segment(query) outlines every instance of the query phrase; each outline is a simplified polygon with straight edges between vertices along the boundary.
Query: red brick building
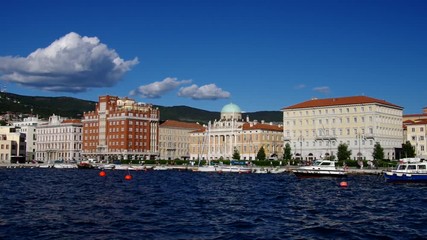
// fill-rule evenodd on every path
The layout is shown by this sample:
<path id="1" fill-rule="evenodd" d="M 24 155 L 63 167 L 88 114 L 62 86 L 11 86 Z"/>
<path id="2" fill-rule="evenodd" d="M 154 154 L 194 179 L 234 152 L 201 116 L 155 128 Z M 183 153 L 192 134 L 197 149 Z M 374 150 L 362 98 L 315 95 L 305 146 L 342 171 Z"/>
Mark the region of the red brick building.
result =
<path id="1" fill-rule="evenodd" d="M 101 161 L 128 160 L 137 160 L 154 159 L 158 157 L 159 153 L 158 147 L 160 114 L 158 109 L 149 104 L 137 103 L 132 99 L 115 97 L 117 96 L 100 96 L 95 111 L 85 112 L 82 122 L 83 124 L 83 157 L 89 159 L 89 158 Z"/>

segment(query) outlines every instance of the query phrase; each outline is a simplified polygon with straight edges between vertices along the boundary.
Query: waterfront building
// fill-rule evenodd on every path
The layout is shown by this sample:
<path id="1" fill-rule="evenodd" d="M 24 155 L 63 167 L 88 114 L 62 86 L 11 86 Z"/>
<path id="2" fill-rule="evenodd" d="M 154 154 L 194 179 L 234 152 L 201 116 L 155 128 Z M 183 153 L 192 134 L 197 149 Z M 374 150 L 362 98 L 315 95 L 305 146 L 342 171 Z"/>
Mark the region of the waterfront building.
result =
<path id="1" fill-rule="evenodd" d="M 19 163 L 25 163 L 26 159 L 25 158 L 26 149 L 25 138 L 25 134 L 18 131 L 16 127 L 10 126 L 0 126 L 0 164 Z"/>
<path id="2" fill-rule="evenodd" d="M 38 125 L 47 123 L 47 121 L 39 119 L 38 117 L 29 117 L 25 118 L 21 121 L 16 121 L 11 124 L 18 129 L 16 130 L 18 131 L 25 134 L 26 136 L 26 161 L 29 162 L 35 161 L 36 157 L 37 146 L 36 143 L 36 129 Z"/>
<path id="3" fill-rule="evenodd" d="M 365 96 L 352 96 L 339 98 L 313 99 L 283 108 L 284 134 L 284 142 L 290 144 L 295 158 L 310 161 L 316 159 L 328 157 L 332 155 L 336 156 L 338 144 L 346 144 L 352 152 L 351 159 L 373 160 L 372 155 L 375 143 L 379 142 L 384 151 L 385 159 L 395 159 L 397 149 L 401 148 L 403 140 L 402 119 L 403 108 L 389 102 Z"/>
<path id="4" fill-rule="evenodd" d="M 423 107 L 423 112 L 418 114 L 407 114 L 403 115 L 403 122 L 410 121 L 414 121 L 418 120 L 427 119 L 427 107 L 425 107 L 424 109 Z"/>
<path id="5" fill-rule="evenodd" d="M 426 130 L 427 126 L 427 118 L 423 119 L 411 120 L 404 121 L 404 128 L 406 133 L 405 138 L 405 142 L 408 140 L 415 149 L 415 152 L 416 156 L 422 158 L 427 159 L 427 148 L 426 150 L 427 142 L 427 134 Z M 406 156 L 401 156 L 404 157 Z"/>
<path id="6" fill-rule="evenodd" d="M 167 120 L 160 124 L 159 129 L 159 145 L 160 159 L 172 160 L 177 159 L 186 160 L 190 159 L 190 155 L 189 151 L 190 147 L 190 133 L 194 131 L 203 129 L 202 125 L 198 123 L 194 123 L 186 122 L 171 120 Z"/>
<path id="7" fill-rule="evenodd" d="M 95 111 L 84 112 L 83 123 L 83 154 L 85 158 L 100 161 L 131 160 L 157 159 L 159 155 L 158 142 L 159 130 L 158 132 L 160 114 L 158 108 L 154 108 L 151 104 L 137 103 L 132 99 L 106 95 L 108 96 L 100 96 Z"/>
<path id="8" fill-rule="evenodd" d="M 231 103 L 224 106 L 221 111 L 221 116 L 219 120 L 210 121 L 204 129 L 191 133 L 190 156 L 190 160 L 231 160 L 236 149 L 240 156 L 240 160 L 255 160 L 260 149 L 263 147 L 267 158 L 277 160 L 283 156 L 283 130 L 282 126 L 277 124 L 254 121 L 250 121 L 248 117 L 242 120 L 242 110 L 236 105 Z"/>
<path id="9" fill-rule="evenodd" d="M 36 129 L 36 161 L 42 161 L 46 163 L 52 163 L 55 161 L 62 161 L 68 163 L 75 162 L 81 160 L 82 142 L 82 124 L 80 119 L 67 119 L 56 115 L 49 116 L 48 122 L 43 124 L 39 124 Z"/>

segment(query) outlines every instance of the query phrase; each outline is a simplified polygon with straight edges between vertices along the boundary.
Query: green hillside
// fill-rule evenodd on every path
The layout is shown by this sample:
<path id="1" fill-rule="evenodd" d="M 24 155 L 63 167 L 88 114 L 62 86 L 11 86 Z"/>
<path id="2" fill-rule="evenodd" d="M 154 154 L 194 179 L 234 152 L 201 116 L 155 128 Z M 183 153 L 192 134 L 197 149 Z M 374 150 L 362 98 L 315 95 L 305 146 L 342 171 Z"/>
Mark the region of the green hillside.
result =
<path id="1" fill-rule="evenodd" d="M 95 110 L 96 102 L 69 97 L 52 97 L 30 96 L 25 96 L 4 92 L 0 94 L 0 114 L 4 114 L 8 112 L 19 114 L 24 116 L 30 114 L 37 115 L 41 118 L 47 118 L 53 114 L 70 118 L 81 118 L 84 112 Z M 207 123 L 207 122 L 220 119 L 220 112 L 213 112 L 185 106 L 172 106 L 168 107 L 164 106 L 157 106 L 160 111 L 160 120 L 172 120 L 192 122 Z M 282 122 L 282 113 L 279 111 L 259 111 L 261 112 L 244 113 L 242 117 L 245 118 L 249 115 L 250 120 L 264 120 L 267 122 Z"/>

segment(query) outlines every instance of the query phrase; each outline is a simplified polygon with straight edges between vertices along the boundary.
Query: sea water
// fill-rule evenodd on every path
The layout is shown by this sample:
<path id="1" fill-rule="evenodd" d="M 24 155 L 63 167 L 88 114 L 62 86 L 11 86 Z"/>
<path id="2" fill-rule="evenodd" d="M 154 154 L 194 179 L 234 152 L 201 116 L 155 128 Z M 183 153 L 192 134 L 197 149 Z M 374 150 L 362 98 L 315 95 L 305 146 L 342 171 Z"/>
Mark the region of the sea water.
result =
<path id="1" fill-rule="evenodd" d="M 427 237 L 427 185 L 419 184 L 388 184 L 379 176 L 351 176 L 345 179 L 297 179 L 293 174 L 267 174 L 207 173 L 184 171 L 123 171 L 115 170 L 107 171 L 104 177 L 99 176 L 99 170 L 65 169 L 38 169 L 0 169 L 0 239 L 165 239 L 419 239 Z M 347 181 L 348 187 L 339 187 L 342 181 Z M 127 174 L 133 175 L 131 180 L 124 179 Z"/>

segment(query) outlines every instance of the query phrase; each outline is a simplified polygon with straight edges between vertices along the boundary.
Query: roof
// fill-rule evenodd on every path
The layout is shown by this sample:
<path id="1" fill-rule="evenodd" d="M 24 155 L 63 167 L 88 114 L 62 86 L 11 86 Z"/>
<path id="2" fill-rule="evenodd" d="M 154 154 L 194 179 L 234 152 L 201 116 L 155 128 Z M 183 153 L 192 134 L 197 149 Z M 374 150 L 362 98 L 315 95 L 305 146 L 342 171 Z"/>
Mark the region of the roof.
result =
<path id="1" fill-rule="evenodd" d="M 203 126 L 198 123 L 184 122 L 172 120 L 167 120 L 161 124 L 160 123 L 160 127 L 169 127 L 176 128 L 191 129 L 195 129 L 195 130 L 199 129 L 203 129 Z"/>
<path id="2" fill-rule="evenodd" d="M 241 113 L 241 110 L 239 106 L 235 104 L 231 103 L 230 103 L 226 105 L 222 108 L 221 113 Z"/>
<path id="3" fill-rule="evenodd" d="M 404 125 L 426 125 L 427 123 L 427 119 L 419 119 L 417 120 L 408 120 L 403 122 Z"/>
<path id="4" fill-rule="evenodd" d="M 284 107 L 282 110 L 292 109 L 307 108 L 319 107 L 334 106 L 346 105 L 359 104 L 364 104 L 375 103 L 389 106 L 391 107 L 403 109 L 403 108 L 399 106 L 386 101 L 370 97 L 364 96 L 352 96 L 348 97 L 333 98 L 319 99 L 314 99 L 293 105 L 288 107 Z"/>
<path id="5" fill-rule="evenodd" d="M 265 130 L 274 131 L 278 131 L 282 132 L 283 130 L 283 128 L 278 126 L 279 125 L 267 124 L 262 123 L 252 124 L 252 125 L 249 123 L 244 123 L 242 127 L 242 130 Z"/>

